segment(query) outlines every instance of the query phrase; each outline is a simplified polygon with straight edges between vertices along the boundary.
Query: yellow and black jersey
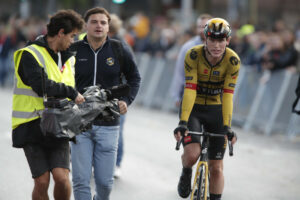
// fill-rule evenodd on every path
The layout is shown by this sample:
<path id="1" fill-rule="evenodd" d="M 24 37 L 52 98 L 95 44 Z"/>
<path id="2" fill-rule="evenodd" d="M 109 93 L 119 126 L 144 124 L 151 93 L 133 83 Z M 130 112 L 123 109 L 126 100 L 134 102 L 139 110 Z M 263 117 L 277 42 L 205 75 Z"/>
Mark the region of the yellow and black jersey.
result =
<path id="1" fill-rule="evenodd" d="M 229 48 L 226 48 L 224 55 L 220 62 L 213 66 L 209 63 L 205 56 L 205 49 L 204 45 L 197 45 L 192 48 L 186 53 L 185 62 L 185 85 L 180 120 L 187 122 L 194 104 L 205 105 L 222 105 L 223 121 L 224 125 L 231 126 L 231 122 L 233 106 L 233 95 L 238 76 L 240 65 L 240 60 L 237 54 Z"/>

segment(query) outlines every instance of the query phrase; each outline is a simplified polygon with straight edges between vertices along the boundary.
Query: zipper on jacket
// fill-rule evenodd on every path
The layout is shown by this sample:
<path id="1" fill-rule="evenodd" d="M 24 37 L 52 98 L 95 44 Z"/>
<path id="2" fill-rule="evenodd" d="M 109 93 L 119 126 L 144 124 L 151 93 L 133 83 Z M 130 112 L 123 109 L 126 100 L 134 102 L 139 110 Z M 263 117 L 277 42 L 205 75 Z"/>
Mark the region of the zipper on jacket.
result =
<path id="1" fill-rule="evenodd" d="M 94 75 L 93 86 L 97 85 L 96 84 L 97 69 L 97 57 L 99 50 L 98 52 L 94 52 L 95 59 L 94 60 Z"/>
<path id="2" fill-rule="evenodd" d="M 97 70 L 97 58 L 98 54 L 102 49 L 106 42 L 107 41 L 105 41 L 97 52 L 95 52 L 93 48 L 92 48 L 88 42 L 86 42 L 89 46 L 90 48 L 93 52 L 95 57 L 94 58 L 94 73 L 93 86 L 97 85 L 96 84 Z"/>

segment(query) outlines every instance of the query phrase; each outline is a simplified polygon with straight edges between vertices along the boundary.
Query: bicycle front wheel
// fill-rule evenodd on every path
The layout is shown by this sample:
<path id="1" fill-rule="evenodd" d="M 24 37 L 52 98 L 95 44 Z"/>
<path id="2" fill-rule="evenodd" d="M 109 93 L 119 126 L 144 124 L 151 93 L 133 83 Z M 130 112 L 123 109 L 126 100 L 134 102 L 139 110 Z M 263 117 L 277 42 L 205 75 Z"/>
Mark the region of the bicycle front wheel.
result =
<path id="1" fill-rule="evenodd" d="M 194 182 L 193 189 L 191 195 L 191 200 L 207 200 L 208 179 L 208 169 L 207 165 L 203 164 L 201 164 L 198 168 L 196 173 Z"/>

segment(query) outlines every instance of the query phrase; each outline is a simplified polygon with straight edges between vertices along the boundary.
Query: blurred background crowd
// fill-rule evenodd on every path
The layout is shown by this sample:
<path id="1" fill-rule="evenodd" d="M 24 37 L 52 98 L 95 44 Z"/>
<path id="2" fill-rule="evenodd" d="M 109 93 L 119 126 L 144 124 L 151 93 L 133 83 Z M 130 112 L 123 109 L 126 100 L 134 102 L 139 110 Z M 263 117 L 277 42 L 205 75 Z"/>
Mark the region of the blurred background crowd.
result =
<path id="1" fill-rule="evenodd" d="M 289 0 L 280 5 L 281 0 L 269 0 L 264 3 L 257 1 L 250 1 L 246 0 L 240 1 L 230 0 L 226 3 L 221 3 L 216 1 L 212 1 L 208 3 L 204 1 L 194 1 L 190 0 L 186 1 L 171 0 L 157 1 L 146 1 L 142 3 L 138 1 L 128 0 L 121 4 L 109 0 L 71 1 L 58 1 L 50 0 L 46 1 L 42 4 L 34 0 L 12 0 L 9 5 L 6 0 L 0 0 L 1 7 L 0 22 L 0 87 L 13 85 L 12 77 L 13 69 L 12 57 L 15 50 L 25 45 L 27 40 L 34 40 L 38 35 L 46 33 L 47 17 L 60 8 L 72 8 L 83 14 L 86 9 L 93 6 L 104 6 L 111 12 L 118 14 L 123 19 L 123 25 L 120 32 L 122 37 L 125 39 L 135 52 L 144 52 L 156 57 L 160 57 L 173 60 L 176 60 L 179 50 L 183 43 L 195 36 L 195 22 L 198 15 L 204 13 L 208 13 L 216 17 L 222 17 L 228 19 L 232 27 L 233 31 L 230 47 L 236 51 L 239 55 L 243 64 L 248 66 L 252 66 L 259 71 L 266 69 L 275 70 L 288 68 L 290 70 L 297 71 L 297 65 L 300 49 L 300 14 L 299 16 L 300 9 L 294 6 L 297 1 Z M 273 7 L 277 2 L 280 7 Z M 255 6 L 252 2 L 256 2 Z"/>

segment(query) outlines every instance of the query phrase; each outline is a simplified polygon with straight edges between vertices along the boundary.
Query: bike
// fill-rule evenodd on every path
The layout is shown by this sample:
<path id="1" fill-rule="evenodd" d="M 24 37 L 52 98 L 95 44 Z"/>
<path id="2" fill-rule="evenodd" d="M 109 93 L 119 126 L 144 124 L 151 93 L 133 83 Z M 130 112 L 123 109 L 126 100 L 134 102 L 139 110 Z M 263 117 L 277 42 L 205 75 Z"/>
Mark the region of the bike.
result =
<path id="1" fill-rule="evenodd" d="M 197 165 L 197 168 L 195 173 L 193 185 L 190 197 L 190 200 L 208 200 L 208 190 L 209 180 L 208 159 L 208 153 L 209 139 L 212 137 L 224 137 L 224 135 L 217 134 L 206 132 L 195 132 L 189 131 L 190 136 L 191 135 L 201 135 L 199 143 L 201 143 L 201 151 Z M 233 157 L 233 148 L 232 144 L 230 140 L 228 140 L 229 151 L 229 155 Z M 183 137 L 182 137 L 181 141 L 177 142 L 176 149 L 177 150 L 179 150 Z"/>

